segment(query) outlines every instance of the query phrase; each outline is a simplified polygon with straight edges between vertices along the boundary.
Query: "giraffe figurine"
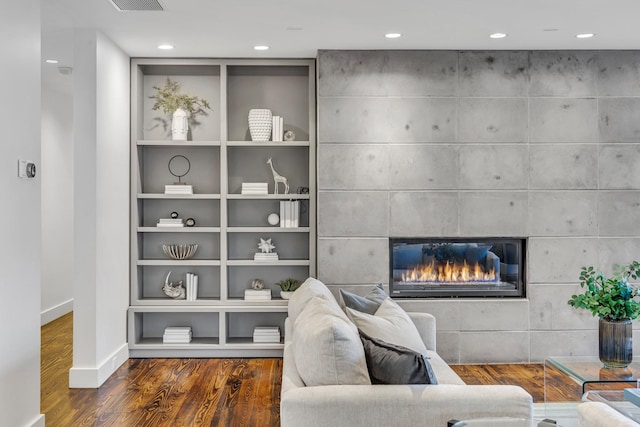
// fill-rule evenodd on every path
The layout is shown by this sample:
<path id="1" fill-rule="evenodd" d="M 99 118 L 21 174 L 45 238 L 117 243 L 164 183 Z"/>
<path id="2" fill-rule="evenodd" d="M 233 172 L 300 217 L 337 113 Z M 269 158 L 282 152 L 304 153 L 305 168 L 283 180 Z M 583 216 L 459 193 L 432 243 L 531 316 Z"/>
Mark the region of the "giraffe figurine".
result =
<path id="1" fill-rule="evenodd" d="M 272 158 L 269 158 L 266 163 L 270 166 L 273 175 L 274 183 L 274 194 L 279 194 L 279 185 L 281 182 L 284 186 L 284 194 L 289 194 L 289 186 L 287 178 L 279 174 L 274 168 L 272 162 Z"/>

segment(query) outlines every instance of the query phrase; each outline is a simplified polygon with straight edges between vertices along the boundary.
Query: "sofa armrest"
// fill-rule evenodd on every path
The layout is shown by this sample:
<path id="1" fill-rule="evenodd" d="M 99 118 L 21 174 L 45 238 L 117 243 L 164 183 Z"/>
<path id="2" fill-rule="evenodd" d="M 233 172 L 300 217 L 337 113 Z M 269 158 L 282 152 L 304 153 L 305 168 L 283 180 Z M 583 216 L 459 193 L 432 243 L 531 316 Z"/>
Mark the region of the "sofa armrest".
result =
<path id="1" fill-rule="evenodd" d="M 434 316 L 427 313 L 409 312 L 407 313 L 415 325 L 427 349 L 432 351 L 436 351 L 436 320 Z"/>
<path id="2" fill-rule="evenodd" d="M 612 426 L 621 427 L 636 427 L 640 425 L 617 411 L 606 404 L 601 402 L 585 402 L 578 405 L 577 409 L 578 415 L 578 422 L 580 427 L 608 427 Z"/>
<path id="3" fill-rule="evenodd" d="M 281 395 L 281 427 L 321 427 L 432 426 L 446 426 L 448 420 L 487 417 L 531 417 L 533 413 L 532 397 L 523 389 L 517 386 L 497 385 L 341 385 L 297 388 Z"/>

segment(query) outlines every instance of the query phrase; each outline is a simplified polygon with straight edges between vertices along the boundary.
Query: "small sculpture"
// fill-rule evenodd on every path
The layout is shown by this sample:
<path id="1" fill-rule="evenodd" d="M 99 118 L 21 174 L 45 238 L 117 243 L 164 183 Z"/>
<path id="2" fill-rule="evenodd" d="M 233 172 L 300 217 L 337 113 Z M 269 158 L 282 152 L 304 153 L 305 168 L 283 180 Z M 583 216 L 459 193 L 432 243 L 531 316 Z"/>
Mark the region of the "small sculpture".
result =
<path id="1" fill-rule="evenodd" d="M 260 243 L 258 244 L 258 248 L 260 249 L 262 253 L 271 253 L 274 248 L 275 250 L 275 246 L 271 243 L 271 239 L 267 239 L 267 240 L 260 238 Z"/>
<path id="2" fill-rule="evenodd" d="M 254 279 L 253 281 L 252 279 L 251 287 L 252 289 L 259 290 L 264 288 L 264 281 L 260 279 Z"/>
<path id="3" fill-rule="evenodd" d="M 279 185 L 281 182 L 284 186 L 284 194 L 289 194 L 289 186 L 287 178 L 279 174 L 274 168 L 272 162 L 272 158 L 269 158 L 266 163 L 270 166 L 273 175 L 274 183 L 274 194 L 279 194 Z"/>
<path id="4" fill-rule="evenodd" d="M 165 294 L 170 297 L 174 299 L 182 299 L 186 297 L 185 289 L 181 280 L 175 285 L 171 282 L 169 282 L 169 279 L 171 272 L 170 270 L 166 277 L 164 285 L 162 289 Z"/>

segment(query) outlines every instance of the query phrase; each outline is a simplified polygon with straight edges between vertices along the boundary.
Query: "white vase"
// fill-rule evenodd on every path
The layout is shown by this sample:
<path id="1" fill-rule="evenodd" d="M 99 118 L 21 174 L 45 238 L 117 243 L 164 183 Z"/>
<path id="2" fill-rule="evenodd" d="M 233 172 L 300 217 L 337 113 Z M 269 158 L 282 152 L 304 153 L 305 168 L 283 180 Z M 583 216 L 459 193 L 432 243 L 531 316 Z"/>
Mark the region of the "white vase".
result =
<path id="1" fill-rule="evenodd" d="M 268 109 L 251 109 L 249 112 L 248 119 L 249 129 L 252 141 L 269 141 L 271 135 L 272 125 L 272 112 Z"/>
<path id="2" fill-rule="evenodd" d="M 286 300 L 290 299 L 291 295 L 292 295 L 293 291 L 281 291 L 280 294 L 281 298 L 285 300 Z"/>
<path id="3" fill-rule="evenodd" d="M 172 132 L 172 140 L 181 140 L 186 141 L 188 133 L 188 115 L 186 111 L 182 108 L 178 108 L 173 114 L 172 119 L 172 124 L 171 128 Z"/>

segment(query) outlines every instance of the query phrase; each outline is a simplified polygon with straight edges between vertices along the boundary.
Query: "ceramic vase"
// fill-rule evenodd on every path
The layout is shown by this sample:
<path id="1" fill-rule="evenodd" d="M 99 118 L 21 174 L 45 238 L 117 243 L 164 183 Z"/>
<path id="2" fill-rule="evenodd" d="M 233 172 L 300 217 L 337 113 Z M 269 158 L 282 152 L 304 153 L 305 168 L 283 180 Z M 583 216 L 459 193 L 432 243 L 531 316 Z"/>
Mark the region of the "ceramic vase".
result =
<path id="1" fill-rule="evenodd" d="M 293 291 L 281 291 L 280 294 L 281 298 L 285 300 L 291 299 L 290 298 L 293 293 Z"/>
<path id="2" fill-rule="evenodd" d="M 248 119 L 249 129 L 252 141 L 269 141 L 272 129 L 272 112 L 268 109 L 251 109 L 249 112 Z"/>
<path id="3" fill-rule="evenodd" d="M 182 108 L 178 108 L 173 114 L 172 119 L 172 124 L 171 128 L 172 132 L 172 139 L 186 141 L 188 133 L 188 115 L 186 111 Z"/>
<path id="4" fill-rule="evenodd" d="M 606 368 L 626 368 L 632 361 L 632 322 L 630 319 L 617 321 L 610 321 L 603 319 L 599 319 L 599 358 Z"/>

